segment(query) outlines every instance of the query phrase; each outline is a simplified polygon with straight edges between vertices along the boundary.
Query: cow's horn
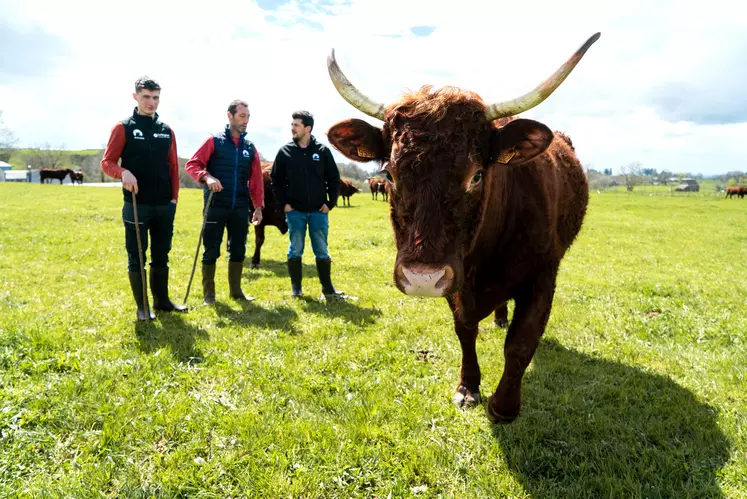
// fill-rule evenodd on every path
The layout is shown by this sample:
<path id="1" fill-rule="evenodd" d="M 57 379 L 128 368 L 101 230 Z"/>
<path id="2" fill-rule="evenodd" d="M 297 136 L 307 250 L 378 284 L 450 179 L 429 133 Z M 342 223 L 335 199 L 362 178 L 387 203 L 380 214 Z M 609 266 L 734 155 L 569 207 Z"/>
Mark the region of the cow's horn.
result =
<path id="1" fill-rule="evenodd" d="M 593 43 L 597 41 L 601 35 L 598 31 L 586 41 L 556 72 L 534 89 L 527 93 L 515 99 L 490 105 L 485 111 L 486 117 L 489 121 L 504 117 L 517 115 L 540 104 L 555 91 L 575 67 Z"/>
<path id="2" fill-rule="evenodd" d="M 334 48 L 332 49 L 327 61 L 328 71 L 331 79 L 336 89 L 344 99 L 357 109 L 370 116 L 381 120 L 385 120 L 385 106 L 375 102 L 370 99 L 353 86 L 340 69 L 335 58 Z"/>

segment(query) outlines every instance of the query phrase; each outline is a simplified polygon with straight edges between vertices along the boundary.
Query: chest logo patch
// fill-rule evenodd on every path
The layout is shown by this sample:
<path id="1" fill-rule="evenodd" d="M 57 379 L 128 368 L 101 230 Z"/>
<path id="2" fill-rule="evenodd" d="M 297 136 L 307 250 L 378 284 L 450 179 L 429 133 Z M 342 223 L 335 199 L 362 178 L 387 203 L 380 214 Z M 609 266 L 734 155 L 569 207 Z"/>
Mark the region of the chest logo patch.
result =
<path id="1" fill-rule="evenodd" d="M 312 160 L 315 161 L 319 161 L 320 159 L 320 157 L 318 153 L 314 153 L 312 156 Z"/>

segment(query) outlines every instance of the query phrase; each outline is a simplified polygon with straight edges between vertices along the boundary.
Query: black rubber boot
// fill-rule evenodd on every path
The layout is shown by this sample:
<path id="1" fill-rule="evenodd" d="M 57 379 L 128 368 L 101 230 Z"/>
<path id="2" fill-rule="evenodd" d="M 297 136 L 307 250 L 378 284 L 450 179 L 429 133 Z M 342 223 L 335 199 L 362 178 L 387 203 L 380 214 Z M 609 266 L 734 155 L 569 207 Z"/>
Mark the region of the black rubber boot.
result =
<path id="1" fill-rule="evenodd" d="M 216 268 L 216 264 L 207 264 L 203 263 L 202 266 L 203 304 L 212 305 L 215 303 L 215 282 L 214 280 Z"/>
<path id="2" fill-rule="evenodd" d="M 232 262 L 228 261 L 228 278 L 231 298 L 242 301 L 251 301 L 255 298 L 246 296 L 241 289 L 241 279 L 243 268 L 243 262 Z"/>
<path id="3" fill-rule="evenodd" d="M 152 320 L 156 318 L 152 310 L 150 310 L 150 314 L 146 314 L 143 299 L 143 286 L 141 272 L 129 272 L 129 279 L 133 295 L 137 308 L 137 319 L 141 321 Z"/>
<path id="4" fill-rule="evenodd" d="M 171 301 L 168 294 L 169 267 L 161 268 L 151 267 L 150 272 L 150 286 L 153 297 L 153 309 L 166 312 L 176 311 L 181 312 L 188 310 L 188 307 L 176 304 Z"/>
<path id="5" fill-rule="evenodd" d="M 344 291 L 336 290 L 334 287 L 331 280 L 331 259 L 316 259 L 316 263 L 319 279 L 322 286 L 322 291 L 325 297 L 344 297 Z"/>
<path id="6" fill-rule="evenodd" d="M 302 287 L 302 258 L 292 258 L 287 260 L 288 271 L 291 279 L 292 289 L 292 296 L 299 298 L 303 296 Z"/>

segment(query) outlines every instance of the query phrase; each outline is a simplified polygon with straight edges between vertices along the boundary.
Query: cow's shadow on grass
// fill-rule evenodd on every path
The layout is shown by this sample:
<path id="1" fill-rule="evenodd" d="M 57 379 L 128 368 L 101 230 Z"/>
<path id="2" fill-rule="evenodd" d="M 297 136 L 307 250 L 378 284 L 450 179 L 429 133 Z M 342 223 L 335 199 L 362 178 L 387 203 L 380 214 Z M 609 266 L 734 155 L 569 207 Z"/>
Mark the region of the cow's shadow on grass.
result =
<path id="1" fill-rule="evenodd" d="M 338 298 L 333 298 L 325 300 L 314 300 L 306 298 L 303 307 L 305 312 L 343 319 L 349 323 L 362 326 L 375 323 L 377 318 L 382 315 L 381 311 L 377 308 L 371 308 L 358 306 L 354 300 L 345 300 Z M 321 295 L 321 291 L 317 291 L 317 294 Z"/>
<path id="2" fill-rule="evenodd" d="M 221 321 L 227 321 L 244 326 L 249 326 L 267 329 L 285 331 L 291 334 L 299 334 L 299 332 L 295 327 L 294 323 L 298 315 L 296 311 L 289 307 L 283 306 L 268 308 L 262 307 L 258 305 L 254 301 L 243 303 L 240 311 L 235 310 L 219 300 L 215 304 L 215 309 Z M 223 325 L 219 322 L 218 327 Z"/>
<path id="3" fill-rule="evenodd" d="M 169 313 L 157 312 L 158 321 L 148 322 L 136 321 L 135 326 L 135 334 L 139 344 L 139 349 L 147 354 L 167 346 L 176 360 L 192 364 L 198 363 L 203 360 L 203 354 L 197 346 L 197 339 L 209 339 L 209 334 L 204 330 L 193 325 L 184 315 L 174 312 Z"/>
<path id="4" fill-rule="evenodd" d="M 729 459 L 730 445 L 717 424 L 717 410 L 697 400 L 693 393 L 666 377 L 614 362 L 594 358 L 566 348 L 554 341 L 544 340 L 538 349 L 533 361 L 533 369 L 523 378 L 523 410 L 515 423 L 493 426 L 494 436 L 503 449 L 508 465 L 531 497 L 710 497 L 723 497 L 716 480 L 719 471 Z"/>

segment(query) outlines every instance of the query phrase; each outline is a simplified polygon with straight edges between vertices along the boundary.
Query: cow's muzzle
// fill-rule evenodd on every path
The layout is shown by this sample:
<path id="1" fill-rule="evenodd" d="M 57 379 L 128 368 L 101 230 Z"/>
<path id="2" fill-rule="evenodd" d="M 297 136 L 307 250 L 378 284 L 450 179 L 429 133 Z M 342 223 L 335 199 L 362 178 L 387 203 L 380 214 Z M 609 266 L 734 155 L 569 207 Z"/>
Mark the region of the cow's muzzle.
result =
<path id="1" fill-rule="evenodd" d="M 455 280 L 455 274 L 453 268 L 449 265 L 437 265 L 415 264 L 406 265 L 398 264 L 395 270 L 395 282 L 398 288 L 404 293 L 411 296 L 442 297 L 450 294 Z"/>

